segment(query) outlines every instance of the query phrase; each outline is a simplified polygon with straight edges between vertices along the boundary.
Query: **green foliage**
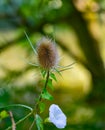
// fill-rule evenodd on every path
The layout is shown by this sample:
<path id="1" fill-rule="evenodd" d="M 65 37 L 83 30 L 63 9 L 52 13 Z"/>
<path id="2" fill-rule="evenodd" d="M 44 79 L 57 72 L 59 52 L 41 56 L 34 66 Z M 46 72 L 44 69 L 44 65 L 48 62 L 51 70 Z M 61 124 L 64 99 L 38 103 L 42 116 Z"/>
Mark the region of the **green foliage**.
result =
<path id="1" fill-rule="evenodd" d="M 41 72 L 43 78 L 45 78 L 46 74 L 47 74 L 46 70 L 42 69 Z"/>
<path id="2" fill-rule="evenodd" d="M 8 117 L 9 115 L 7 111 L 4 110 L 0 112 L 0 119 L 3 119 Z"/>
<path id="3" fill-rule="evenodd" d="M 48 87 L 52 89 L 53 91 L 54 89 L 54 88 L 52 84 L 52 79 L 49 78 L 48 81 Z"/>
<path id="4" fill-rule="evenodd" d="M 57 81 L 55 74 L 51 72 L 50 75 L 50 76 L 53 80 Z"/>
<path id="5" fill-rule="evenodd" d="M 44 112 L 45 108 L 45 103 L 41 102 L 39 104 L 40 113 Z"/>
<path id="6" fill-rule="evenodd" d="M 52 82 L 53 80 L 57 82 L 57 80 L 55 74 L 52 72 L 50 72 L 49 77 L 47 84 L 48 87 L 52 89 L 50 90 L 54 90 L 54 88 Z M 47 74 L 46 70 L 43 70 L 42 68 L 41 73 L 43 78 L 45 78 Z M 45 79 L 41 81 L 43 81 L 45 84 L 46 80 L 47 79 Z"/>
<path id="7" fill-rule="evenodd" d="M 93 79 L 96 78 L 95 81 L 97 81 L 93 87 L 92 97 L 90 94 L 90 101 L 87 102 L 93 107 L 94 105 L 94 111 L 97 104 L 100 108 L 100 104 L 105 102 L 104 90 L 105 82 L 100 81 L 104 79 L 104 74 L 103 76 L 104 69 L 100 70 L 99 68 L 102 63 L 98 56 L 99 56 L 97 45 L 97 40 L 92 39 L 88 29 L 86 29 L 89 23 L 91 23 L 90 17 L 92 16 L 97 25 L 98 21 L 95 21 L 94 16 L 99 16 L 102 23 L 103 18 L 100 14 L 104 14 L 105 4 L 105 0 L 90 0 L 94 2 L 94 3 L 90 5 L 86 6 L 86 12 L 82 12 L 75 8 L 76 7 L 71 0 L 29 0 L 0 0 L 0 22 L 1 34 L 2 32 L 2 28 L 7 36 L 0 39 L 1 43 L 0 44 L 0 51 L 7 49 L 13 44 L 22 42 L 25 48 L 24 39 L 25 37 L 23 31 L 25 28 L 29 35 L 33 36 L 36 41 L 37 37 L 36 32 L 39 36 L 43 35 L 53 35 L 55 39 L 58 43 L 61 48 L 69 55 L 73 57 L 79 61 L 84 67 L 84 68 L 88 70 Z M 31 99 L 37 96 L 37 91 L 30 91 L 30 88 L 27 93 L 26 87 L 28 86 L 24 86 L 24 93 L 20 87 L 21 95 L 22 95 L 20 98 L 20 93 L 16 93 L 12 88 L 8 89 L 8 86 L 12 86 L 12 80 L 13 82 L 13 86 L 16 79 L 18 82 L 18 78 L 21 78 L 21 74 L 25 74 L 26 71 L 33 68 L 29 67 L 29 66 L 18 72 L 6 70 L 6 66 L 7 65 L 3 66 L 1 61 L 1 71 L 3 68 L 4 74 L 6 71 L 6 78 L 0 79 L 0 86 L 6 89 L 0 89 L 0 106 L 2 106 L 13 103 L 22 103 L 34 106 L 36 104 L 32 104 Z M 64 31 L 62 30 L 58 30 L 59 24 L 62 29 L 63 23 L 68 28 L 74 32 L 77 36 L 78 45 L 80 49 L 80 52 L 82 52 L 83 56 L 79 56 L 77 50 L 77 53 L 72 52 L 72 48 L 68 49 L 68 45 L 63 43 L 68 39 L 63 40 L 59 38 L 59 31 Z M 105 125 L 100 122 L 105 122 L 104 113 L 104 109 L 101 105 L 103 111 L 95 112 L 97 118 L 88 120 L 91 121 L 95 120 L 94 127 L 90 126 L 77 124 L 71 125 L 71 123 L 65 130 L 73 129 L 77 130 L 78 129 L 87 129 L 92 130 L 105 129 Z M 46 88 L 43 92 L 41 98 L 48 100 L 52 100 L 53 96 L 49 93 L 48 89 L 54 90 L 53 81 L 57 81 L 55 74 L 51 70 L 49 77 Z M 71 112 L 72 106 L 71 104 L 66 107 L 66 100 L 72 99 L 72 95 L 76 96 L 70 91 L 62 94 L 62 90 L 59 91 L 60 96 L 65 97 L 65 102 L 60 101 L 59 98 L 55 102 L 60 102 L 67 110 L 66 111 L 70 117 L 70 123 L 72 119 L 73 112 Z M 11 31 L 15 29 L 22 30 L 22 34 L 18 37 L 11 39 Z M 0 112 L 0 119 L 5 119 L 9 114 L 5 111 L 13 109 L 9 106 L 7 110 L 6 106 L 4 110 Z M 18 114 L 18 119 L 16 116 L 16 120 L 20 119 L 20 117 L 24 116 L 23 112 L 18 109 L 18 105 L 14 105 L 15 111 L 14 115 Z M 44 100 L 39 101 L 39 100 L 35 101 L 39 103 L 40 115 L 45 109 L 45 105 Z M 45 85 L 46 82 L 47 70 L 41 70 L 42 77 Z M 52 33 L 57 30 L 58 32 L 55 32 L 55 34 L 51 34 L 43 29 L 47 26 L 46 30 L 49 30 L 48 25 L 50 25 L 52 29 Z M 42 128 L 41 123 L 41 118 L 38 114 L 37 119 L 39 125 L 38 130 Z M 34 47 L 32 46 L 35 42 L 35 40 L 32 44 L 29 38 L 26 34 L 27 39 L 31 46 L 35 54 L 36 54 Z M 45 129 L 57 129 L 52 126 L 48 125 Z M 55 72 L 62 76 L 60 71 L 55 68 Z M 1 128 L 5 123 L 0 123 L 0 130 L 5 130 Z M 72 104 L 79 104 L 73 100 L 72 100 Z M 58 91 L 55 91 L 56 98 L 58 96 Z M 78 109 L 76 105 L 72 110 Z M 57 6 L 58 3 L 61 2 L 61 6 Z M 61 71 L 68 70 L 68 68 L 65 68 Z M 27 106 L 28 110 L 32 110 L 32 109 Z M 75 93 L 79 90 L 75 89 Z M 7 30 L 10 35 L 7 35 Z M 104 100 L 101 100 L 101 97 L 103 97 Z M 98 113 L 101 112 L 101 117 Z M 86 17 L 80 17 L 85 15 L 85 13 Z M 4 43 L 6 44 L 2 44 L 2 40 Z M 15 77 L 11 75 L 15 74 Z M 93 94 L 95 98 L 92 98 Z M 91 45 L 93 47 L 91 50 Z M 97 53 L 93 50 L 95 49 Z M 93 60 L 96 58 L 98 60 Z M 5 85 L 2 84 L 3 81 Z M 12 87 L 16 89 L 15 86 Z M 69 41 L 72 42 L 72 39 Z M 83 110 L 81 109 L 80 113 Z M 87 22 L 87 18 L 89 21 Z M 79 44 L 83 42 L 83 44 Z M 11 124 L 6 123 L 9 125 Z M 82 5 L 81 8 L 82 10 Z M 1 36 L 2 38 L 2 33 Z M 39 96 L 40 98 L 40 93 Z M 84 123 L 84 118 L 83 121 Z M 89 15 L 89 19 L 88 18 Z M 75 119 L 74 122 L 75 123 Z"/>
<path id="8" fill-rule="evenodd" d="M 36 123 L 38 130 L 43 130 L 43 121 L 41 117 L 40 117 L 37 113 L 35 117 Z"/>
<path id="9" fill-rule="evenodd" d="M 45 88 L 42 94 L 42 98 L 45 99 L 49 100 L 53 100 L 53 97 Z"/>

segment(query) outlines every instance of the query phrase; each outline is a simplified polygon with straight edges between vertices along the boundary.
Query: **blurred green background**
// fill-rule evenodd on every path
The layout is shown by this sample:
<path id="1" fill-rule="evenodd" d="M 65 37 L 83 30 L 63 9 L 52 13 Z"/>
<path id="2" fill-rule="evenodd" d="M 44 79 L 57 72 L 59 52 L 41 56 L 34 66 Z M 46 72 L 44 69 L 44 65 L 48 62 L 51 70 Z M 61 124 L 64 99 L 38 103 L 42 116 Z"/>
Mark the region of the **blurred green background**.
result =
<path id="1" fill-rule="evenodd" d="M 105 130 L 105 0 L 0 0 L 0 107 L 11 104 L 16 104 L 16 103 L 28 105 L 32 107 L 34 106 L 36 99 L 40 93 L 42 84 L 40 71 L 36 68 L 28 64 L 27 61 L 29 62 L 36 63 L 37 61 L 35 56 L 25 36 L 24 31 L 26 31 L 35 48 L 37 41 L 44 36 L 50 37 L 52 39 L 57 43 L 57 47 L 59 52 L 60 61 L 60 65 L 65 66 L 76 62 L 71 69 L 66 71 L 62 72 L 62 77 L 56 74 L 58 82 L 53 82 L 55 89 L 52 94 L 55 99 L 51 102 L 46 102 L 46 111 L 41 116 L 44 118 L 48 117 L 48 110 L 49 106 L 53 103 L 58 104 L 63 111 L 67 116 L 67 127 L 63 130 Z M 25 109 L 19 107 L 10 108 L 13 113 L 15 121 L 17 121 L 24 116 L 29 112 Z M 28 130 L 33 120 L 33 117 L 31 117 L 22 123 L 17 126 L 17 130 Z M 4 130 L 11 125 L 11 121 L 9 117 L 4 119 L 0 118 L 0 130 Z M 57 128 L 51 124 L 45 124 L 45 130 L 57 130 Z M 34 124 L 33 130 L 37 130 Z"/>

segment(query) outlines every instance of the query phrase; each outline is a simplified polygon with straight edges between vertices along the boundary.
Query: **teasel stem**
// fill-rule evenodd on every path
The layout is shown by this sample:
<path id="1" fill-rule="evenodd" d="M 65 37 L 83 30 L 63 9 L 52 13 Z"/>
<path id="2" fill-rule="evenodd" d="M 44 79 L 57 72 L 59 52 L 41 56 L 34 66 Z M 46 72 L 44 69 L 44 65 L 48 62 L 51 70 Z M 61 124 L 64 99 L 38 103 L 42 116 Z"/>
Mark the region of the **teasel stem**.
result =
<path id="1" fill-rule="evenodd" d="M 43 89 L 46 89 L 49 78 L 50 72 L 50 70 L 47 71 L 47 72 L 45 85 Z"/>
<path id="2" fill-rule="evenodd" d="M 42 95 L 47 86 L 47 85 L 49 78 L 50 72 L 51 71 L 47 70 L 46 81 L 44 86 L 42 90 L 40 95 L 39 100 L 40 102 L 42 99 Z"/>
<path id="3" fill-rule="evenodd" d="M 40 103 L 42 99 L 42 95 L 47 86 L 50 74 L 50 70 L 47 70 L 46 81 L 44 86 L 41 92 L 37 102 L 35 105 L 35 107 L 33 109 L 29 107 L 24 105 L 18 104 L 7 106 L 7 108 L 10 107 L 15 106 L 19 106 L 24 107 L 30 110 L 31 112 L 27 115 L 15 123 L 15 126 L 19 124 L 29 117 L 36 114 L 37 112 L 38 114 L 39 108 L 39 101 Z M 12 126 L 10 126 L 6 129 L 4 130 L 8 130 L 12 129 Z"/>
<path id="4" fill-rule="evenodd" d="M 44 86 L 41 92 L 37 102 L 33 110 L 34 115 L 36 113 L 38 113 L 39 109 L 39 101 L 40 103 L 42 99 L 42 95 L 44 91 L 47 87 L 48 82 L 50 74 L 50 70 L 47 70 L 46 81 Z"/>

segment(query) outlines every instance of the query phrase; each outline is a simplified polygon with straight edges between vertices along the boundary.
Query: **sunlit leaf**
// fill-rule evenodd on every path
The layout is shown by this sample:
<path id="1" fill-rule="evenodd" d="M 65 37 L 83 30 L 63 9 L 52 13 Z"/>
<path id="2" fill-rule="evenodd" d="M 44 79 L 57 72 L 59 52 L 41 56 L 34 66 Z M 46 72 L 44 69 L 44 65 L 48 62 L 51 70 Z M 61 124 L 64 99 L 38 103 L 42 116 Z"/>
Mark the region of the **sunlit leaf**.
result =
<path id="1" fill-rule="evenodd" d="M 38 130 L 43 130 L 43 121 L 41 117 L 37 114 L 36 113 L 35 120 L 36 118 L 36 123 Z"/>
<path id="2" fill-rule="evenodd" d="M 42 94 L 42 98 L 45 99 L 49 100 L 53 100 L 53 97 L 45 88 Z"/>
<path id="3" fill-rule="evenodd" d="M 46 80 L 44 79 L 42 81 L 45 85 Z"/>
<path id="4" fill-rule="evenodd" d="M 49 79 L 48 82 L 48 87 L 50 87 L 53 91 L 54 89 L 54 88 L 52 84 L 52 79 Z"/>
<path id="5" fill-rule="evenodd" d="M 41 73 L 43 77 L 44 79 L 46 75 L 46 71 L 45 70 L 41 70 Z"/>
<path id="6" fill-rule="evenodd" d="M 53 80 L 57 81 L 56 77 L 54 73 L 51 73 L 50 76 Z"/>
<path id="7" fill-rule="evenodd" d="M 8 112 L 4 110 L 0 112 L 0 118 L 3 119 L 9 116 Z"/>
<path id="8" fill-rule="evenodd" d="M 40 114 L 41 113 L 45 110 L 45 104 L 43 102 L 39 103 Z"/>

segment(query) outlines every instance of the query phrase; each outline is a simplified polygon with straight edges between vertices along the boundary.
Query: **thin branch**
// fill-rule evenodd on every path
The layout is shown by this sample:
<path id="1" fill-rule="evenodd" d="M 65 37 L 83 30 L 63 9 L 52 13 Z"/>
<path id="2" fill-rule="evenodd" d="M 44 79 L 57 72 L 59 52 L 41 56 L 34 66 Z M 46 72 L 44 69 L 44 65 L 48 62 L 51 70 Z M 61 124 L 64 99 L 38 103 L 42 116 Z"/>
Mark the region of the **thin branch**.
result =
<path id="1" fill-rule="evenodd" d="M 30 112 L 30 113 L 21 119 L 17 122 L 16 121 L 16 125 L 20 124 L 22 122 L 33 114 L 33 111 Z M 4 130 L 11 130 L 12 126 L 10 126 L 6 129 Z"/>
<path id="2" fill-rule="evenodd" d="M 16 130 L 16 125 L 14 119 L 13 114 L 10 110 L 9 112 L 10 118 L 11 118 L 12 126 L 12 130 Z"/>

